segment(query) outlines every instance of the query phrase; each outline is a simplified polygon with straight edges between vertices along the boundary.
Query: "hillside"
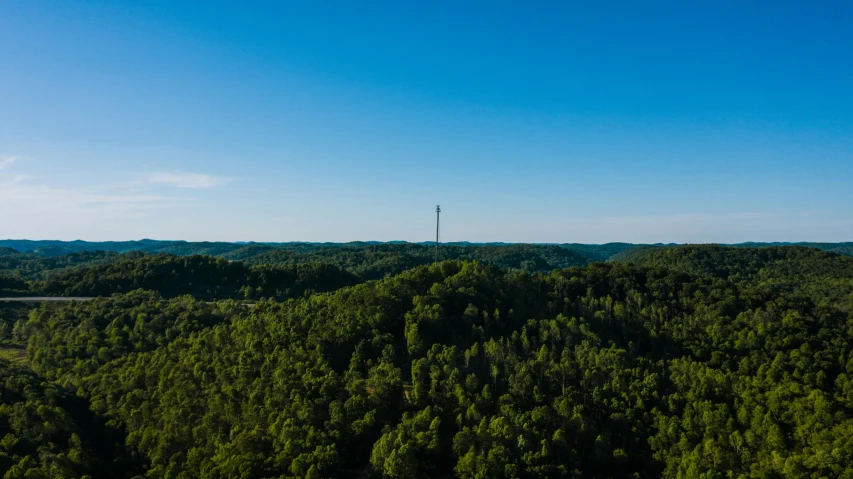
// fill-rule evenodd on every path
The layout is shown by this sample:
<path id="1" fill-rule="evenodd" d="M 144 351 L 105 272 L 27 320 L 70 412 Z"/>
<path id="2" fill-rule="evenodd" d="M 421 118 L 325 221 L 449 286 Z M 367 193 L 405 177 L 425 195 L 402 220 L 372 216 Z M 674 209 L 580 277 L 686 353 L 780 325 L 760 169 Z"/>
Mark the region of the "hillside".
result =
<path id="1" fill-rule="evenodd" d="M 359 282 L 357 277 L 332 265 L 317 262 L 306 264 L 275 267 L 265 266 L 251 267 L 239 262 L 231 262 L 210 256 L 174 256 L 160 254 L 122 260 L 109 264 L 84 268 L 62 274 L 55 275 L 44 281 L 33 283 L 30 288 L 37 293 L 62 296 L 102 296 L 141 289 L 156 291 L 166 297 L 189 295 L 207 299 L 275 297 L 281 299 L 300 296 L 306 293 L 328 291 Z"/>
<path id="2" fill-rule="evenodd" d="M 642 262 L 650 252 L 661 249 L 688 247 L 710 247 L 715 246 L 748 249 L 757 249 L 787 247 L 802 247 L 820 250 L 848 256 L 853 256 L 853 243 L 810 243 L 806 242 L 794 243 L 763 243 L 750 242 L 730 245 L 677 245 L 673 244 L 665 245 L 631 245 L 613 254 L 608 260 L 622 262 Z"/>
<path id="3" fill-rule="evenodd" d="M 321 261 L 336 265 L 366 279 L 379 279 L 389 275 L 395 275 L 413 267 L 434 263 L 436 256 L 435 247 L 410 244 L 394 245 L 384 244 L 364 247 L 344 247 L 323 249 L 304 254 L 288 250 L 275 249 L 244 259 L 247 264 L 297 264 Z M 543 272 L 588 264 L 589 259 L 576 252 L 554 245 L 510 245 L 506 246 L 442 246 L 439 252 L 442 259 L 479 261 L 499 267 Z"/>
<path id="4" fill-rule="evenodd" d="M 690 246 L 652 249 L 640 264 L 598 263 L 545 273 L 503 269 L 476 262 L 450 260 L 416 267 L 380 280 L 292 296 L 287 302 L 262 301 L 249 310 L 229 301 L 208 303 L 185 296 L 167 300 L 158 293 L 139 291 L 32 313 L 23 330 L 29 335 L 28 357 L 37 374 L 80 395 L 96 415 L 124 428 L 128 452 L 151 477 L 644 477 L 850 477 L 853 460 L 853 258 L 802 247 L 745 248 Z M 207 257 L 146 257 L 114 269 L 119 278 L 140 276 L 132 287 L 147 287 L 147 271 L 175 271 L 182 260 L 193 266 L 188 271 L 220 279 L 219 286 L 236 287 L 233 279 L 256 269 Z M 164 267 L 141 269 L 150 260 Z"/>
<path id="5" fill-rule="evenodd" d="M 621 255 L 615 255 L 612 261 L 638 264 L 648 266 L 665 268 L 697 275 L 709 276 L 730 281 L 757 280 L 767 279 L 776 276 L 792 279 L 801 279 L 814 274 L 839 278 L 853 278 L 853 258 L 827 251 L 801 246 L 747 248 L 735 246 L 703 245 L 683 245 L 671 247 L 661 247 L 651 246 L 634 248 Z"/>
<path id="6" fill-rule="evenodd" d="M 628 243 L 610 243 L 598 245 L 592 244 L 566 243 L 568 244 L 560 244 L 559 246 L 579 253 L 588 258 L 590 261 L 601 262 L 605 261 L 617 254 L 636 246 Z"/>
<path id="7" fill-rule="evenodd" d="M 18 281 L 15 288 L 4 284 L 0 286 L 9 290 L 20 289 L 20 281 L 30 281 L 33 293 L 64 295 L 79 294 L 106 294 L 134 289 L 163 279 L 168 272 L 163 268 L 176 267 L 174 282 L 183 282 L 179 293 L 163 293 L 168 295 L 181 294 L 202 294 L 207 288 L 214 297 L 217 291 L 229 290 L 226 295 L 233 296 L 231 289 L 246 286 L 257 288 L 258 284 L 245 284 L 235 278 L 245 277 L 248 270 L 245 266 L 267 266 L 292 268 L 296 265 L 328 264 L 355 275 L 362 280 L 373 280 L 400 273 L 410 268 L 435 262 L 435 247 L 411 244 L 387 244 L 348 246 L 294 244 L 287 249 L 261 244 L 248 244 L 222 254 L 218 257 L 197 255 L 176 256 L 164 253 L 149 255 L 137 251 L 123 254 L 102 251 L 70 253 L 65 255 L 48 257 L 7 249 L 0 251 L 0 276 Z M 504 268 L 543 272 L 588 264 L 589 258 L 574 251 L 555 245 L 508 245 L 504 246 L 445 246 L 440 249 L 441 259 L 474 260 Z M 193 269 L 204 268 L 208 270 L 189 272 L 190 277 L 183 278 L 186 268 Z M 228 287 L 221 284 L 220 276 L 227 279 Z M 212 290 L 204 285 L 213 280 Z M 157 271 L 146 271 L 156 266 Z"/>
<path id="8" fill-rule="evenodd" d="M 24 280 L 42 280 L 54 275 L 72 271 L 80 268 L 113 263 L 121 259 L 131 259 L 140 257 L 139 253 L 135 252 L 122 255 L 113 252 L 99 251 L 86 251 L 64 254 L 57 256 L 50 255 L 46 256 L 35 253 L 22 253 L 10 248 L 2 248 L 0 252 L 0 274 L 14 277 Z"/>
<path id="9" fill-rule="evenodd" d="M 0 240 L 0 256 L 12 253 L 24 253 L 42 257 L 62 257 L 70 253 L 91 252 L 170 254 L 179 256 L 196 255 L 210 255 L 231 260 L 250 261 L 254 264 L 268 264 L 266 258 L 272 263 L 301 262 L 309 261 L 300 256 L 317 253 L 328 257 L 336 254 L 332 251 L 340 249 L 348 252 L 361 250 L 368 252 L 390 247 L 389 253 L 396 247 L 410 256 L 430 256 L 416 252 L 420 247 L 427 251 L 435 244 L 430 242 L 410 243 L 400 241 L 382 242 L 312 243 L 305 242 L 267 243 L 194 242 L 149 240 L 114 242 Z M 635 245 L 627 243 L 589 244 L 570 243 L 558 244 L 526 244 L 453 242 L 442 245 L 450 253 L 444 259 L 473 259 L 482 260 L 483 255 L 465 250 L 535 249 L 560 247 L 573 252 L 585 258 L 585 262 L 598 262 L 610 260 L 622 261 L 649 247 L 673 247 L 678 245 Z M 841 243 L 761 243 L 749 242 L 729 246 L 745 248 L 760 248 L 786 246 L 803 246 L 853 256 L 853 242 Z M 427 264 L 410 259 L 407 265 Z M 393 268 L 385 272 L 399 273 L 401 268 Z M 506 267 L 520 268 L 507 263 Z M 560 265 L 566 261 L 556 261 Z"/>
<path id="10" fill-rule="evenodd" d="M 105 421 L 89 410 L 87 402 L 62 387 L 46 382 L 27 368 L 0 359 L 0 450 L 0 470 L 6 478 L 74 478 L 83 477 L 100 478 L 128 477 L 143 470 L 124 445 L 125 438 L 116 430 L 107 426 Z"/>

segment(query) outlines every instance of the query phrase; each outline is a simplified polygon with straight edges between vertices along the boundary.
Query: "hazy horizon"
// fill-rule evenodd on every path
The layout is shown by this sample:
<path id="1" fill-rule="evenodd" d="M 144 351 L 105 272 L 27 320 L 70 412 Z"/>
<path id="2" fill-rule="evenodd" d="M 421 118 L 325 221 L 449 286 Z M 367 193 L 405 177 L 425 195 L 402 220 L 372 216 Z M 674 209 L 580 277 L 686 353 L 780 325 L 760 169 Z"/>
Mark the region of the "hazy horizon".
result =
<path id="1" fill-rule="evenodd" d="M 71 243 L 75 242 L 94 243 L 120 243 L 143 242 L 147 241 L 156 242 L 214 243 L 249 244 L 292 244 L 296 243 L 321 244 L 375 243 L 380 244 L 402 243 L 409 244 L 434 244 L 435 239 L 415 241 L 399 240 L 369 240 L 323 241 L 302 241 L 298 240 L 286 241 L 260 241 L 246 240 L 224 241 L 142 238 L 138 239 L 110 240 L 101 240 L 95 241 L 80 239 L 67 240 L 47 239 L 13 238 L 0 238 L 0 242 L 48 242 Z M 681 243 L 673 242 L 635 243 L 623 241 L 612 241 L 601 243 L 555 242 L 519 242 L 497 241 L 473 241 L 463 240 L 445 241 L 441 240 L 441 244 L 450 244 L 469 243 L 475 245 L 502 244 L 535 245 L 564 245 L 568 244 L 587 245 L 628 244 L 640 246 L 648 245 L 652 246 L 691 245 L 740 245 L 753 243 L 758 244 L 838 244 L 853 243 L 853 241 L 747 241 L 732 243 Z"/>

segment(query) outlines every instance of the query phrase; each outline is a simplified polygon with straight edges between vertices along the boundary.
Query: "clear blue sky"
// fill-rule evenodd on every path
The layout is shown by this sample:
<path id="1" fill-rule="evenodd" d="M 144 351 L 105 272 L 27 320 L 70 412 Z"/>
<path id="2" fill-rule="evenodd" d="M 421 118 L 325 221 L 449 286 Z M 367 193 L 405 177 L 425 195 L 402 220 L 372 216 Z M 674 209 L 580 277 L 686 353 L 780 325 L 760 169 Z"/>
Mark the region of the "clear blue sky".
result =
<path id="1" fill-rule="evenodd" d="M 853 2 L 540 2 L 294 2 L 48 2 L 0 1 L 0 238 L 114 240 L 138 238 L 271 241 L 426 240 L 434 235 L 434 205 L 441 203 L 444 240 L 540 242 L 608 242 L 853 241 Z"/>

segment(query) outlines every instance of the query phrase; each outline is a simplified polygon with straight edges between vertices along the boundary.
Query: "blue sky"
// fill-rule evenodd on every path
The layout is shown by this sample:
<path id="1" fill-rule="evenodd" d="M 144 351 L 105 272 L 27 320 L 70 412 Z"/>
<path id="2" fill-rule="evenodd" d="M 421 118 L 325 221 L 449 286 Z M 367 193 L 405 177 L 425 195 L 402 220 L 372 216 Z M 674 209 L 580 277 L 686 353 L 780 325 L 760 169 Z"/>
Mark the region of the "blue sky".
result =
<path id="1" fill-rule="evenodd" d="M 434 234 L 434 205 L 441 203 L 444 240 L 539 242 L 611 242 L 853 241 L 853 2 L 450 2 L 58 2 L 0 1 L 0 238 L 118 240 L 138 238 L 271 241 L 426 240 Z"/>

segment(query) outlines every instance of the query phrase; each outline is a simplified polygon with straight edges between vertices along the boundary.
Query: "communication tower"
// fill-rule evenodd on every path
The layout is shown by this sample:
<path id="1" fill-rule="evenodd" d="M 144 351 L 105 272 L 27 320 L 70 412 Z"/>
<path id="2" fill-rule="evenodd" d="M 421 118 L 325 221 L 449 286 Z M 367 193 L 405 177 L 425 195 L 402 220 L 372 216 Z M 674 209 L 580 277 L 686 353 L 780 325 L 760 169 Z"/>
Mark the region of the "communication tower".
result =
<path id="1" fill-rule="evenodd" d="M 439 260 L 440 256 L 440 213 L 441 212 L 440 205 L 437 205 L 436 208 L 437 221 L 436 222 L 436 241 L 435 260 L 436 264 Z"/>

